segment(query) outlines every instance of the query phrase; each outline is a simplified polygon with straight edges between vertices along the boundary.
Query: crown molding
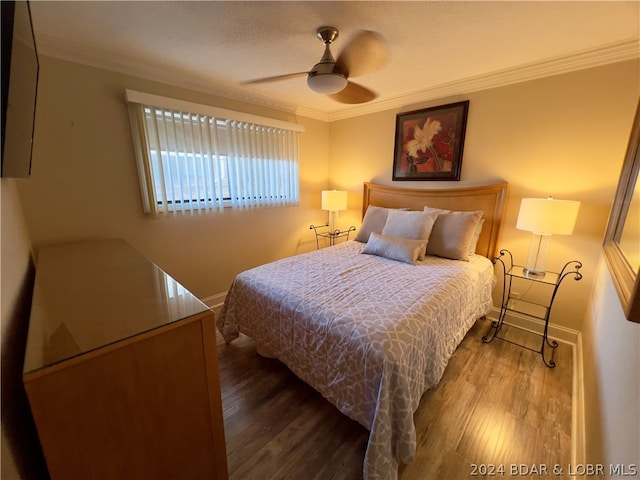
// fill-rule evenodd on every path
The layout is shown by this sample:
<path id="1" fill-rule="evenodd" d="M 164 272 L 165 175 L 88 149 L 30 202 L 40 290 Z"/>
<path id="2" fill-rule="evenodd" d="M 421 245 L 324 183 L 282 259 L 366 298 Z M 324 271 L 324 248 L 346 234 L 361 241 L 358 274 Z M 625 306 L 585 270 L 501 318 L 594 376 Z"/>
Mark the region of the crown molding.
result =
<path id="1" fill-rule="evenodd" d="M 465 94 L 589 68 L 640 58 L 640 40 L 636 37 L 554 58 L 487 73 L 442 84 L 401 95 L 363 104 L 332 112 L 326 112 L 285 102 L 269 97 L 245 92 L 234 86 L 218 83 L 191 72 L 177 72 L 161 67 L 151 67 L 123 60 L 121 56 L 107 52 L 100 52 L 99 56 L 89 46 L 81 47 L 68 45 L 53 38 L 47 38 L 42 44 L 44 48 L 39 49 L 41 54 L 89 66 L 147 79 L 247 103 L 258 105 L 292 114 L 326 122 L 330 122 L 393 109 L 400 109 L 409 105 L 454 95 Z"/>
<path id="2" fill-rule="evenodd" d="M 295 114 L 299 106 L 269 97 L 252 93 L 248 94 L 235 86 L 212 80 L 192 71 L 140 63 L 136 61 L 132 61 L 112 52 L 102 50 L 98 51 L 86 45 L 81 46 L 51 37 L 41 35 L 38 40 L 38 54 L 87 66 L 183 88 L 242 102 L 270 108 L 291 114 Z M 327 113 L 320 117 L 327 121 Z"/>
<path id="3" fill-rule="evenodd" d="M 640 58 L 640 41 L 637 37 L 626 40 L 538 62 L 533 62 L 515 67 L 504 69 L 447 83 L 421 90 L 348 109 L 329 113 L 328 117 L 330 122 L 381 111 L 400 108 L 418 103 L 449 96 L 494 88 L 565 73 Z"/>
<path id="4" fill-rule="evenodd" d="M 330 122 L 330 113 L 320 111 L 302 106 L 298 106 L 296 109 L 296 115 L 318 120 L 326 122 Z"/>

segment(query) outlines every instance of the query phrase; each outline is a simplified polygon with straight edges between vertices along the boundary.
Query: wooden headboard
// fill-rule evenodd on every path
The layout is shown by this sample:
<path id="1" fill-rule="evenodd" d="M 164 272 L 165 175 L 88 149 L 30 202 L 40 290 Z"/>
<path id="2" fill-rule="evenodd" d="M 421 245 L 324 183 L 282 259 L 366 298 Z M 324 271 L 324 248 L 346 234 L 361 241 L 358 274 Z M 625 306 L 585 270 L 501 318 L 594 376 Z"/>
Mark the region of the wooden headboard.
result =
<path id="1" fill-rule="evenodd" d="M 504 183 L 482 186 L 457 188 L 431 189 L 405 188 L 401 187 L 380 185 L 371 183 L 364 183 L 363 210 L 363 217 L 369 205 L 392 208 L 408 208 L 412 210 L 423 210 L 424 206 L 462 211 L 470 211 L 483 210 L 485 222 L 476 249 L 476 253 L 491 258 L 497 256 L 498 243 L 504 214 L 508 189 L 508 184 Z"/>

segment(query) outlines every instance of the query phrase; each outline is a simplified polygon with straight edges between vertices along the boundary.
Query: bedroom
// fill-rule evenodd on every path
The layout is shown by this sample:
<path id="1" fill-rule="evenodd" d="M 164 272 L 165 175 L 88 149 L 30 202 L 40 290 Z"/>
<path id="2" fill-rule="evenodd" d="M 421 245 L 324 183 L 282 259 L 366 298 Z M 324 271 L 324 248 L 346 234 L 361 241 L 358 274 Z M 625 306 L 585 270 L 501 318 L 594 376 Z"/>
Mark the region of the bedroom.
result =
<path id="1" fill-rule="evenodd" d="M 151 220 L 143 218 L 122 93 L 126 87 L 291 121 L 291 114 L 270 108 L 64 60 L 42 54 L 33 176 L 28 181 L 2 179 L 3 217 L 3 291 L 9 252 L 60 241 L 106 236 L 124 237 L 200 297 L 215 305 L 235 274 L 252 266 L 316 248 L 308 224 L 323 221 L 327 212 L 320 211 L 320 191 L 329 187 L 349 190 L 349 210 L 340 215 L 341 225 L 360 225 L 362 182 L 390 183 L 395 113 L 467 99 L 470 105 L 461 184 L 483 184 L 505 179 L 511 186 L 501 244 L 524 256 L 529 236 L 515 229 L 518 203 L 521 197 L 554 195 L 583 202 L 574 236 L 554 238 L 549 263 L 554 266 L 575 255 L 585 264 L 583 281 L 567 287 L 558 300 L 558 326 L 582 334 L 586 401 L 588 451 L 604 463 L 630 463 L 630 455 L 638 450 L 637 425 L 625 435 L 616 436 L 622 409 L 613 399 L 622 398 L 637 409 L 638 329 L 615 312 L 616 301 L 600 248 L 639 93 L 637 58 L 506 85 L 496 84 L 480 89 L 458 85 L 458 90 L 397 107 L 329 121 L 302 115 L 294 119 L 306 128 L 300 144 L 301 203 L 297 208 L 226 212 L 222 215 Z M 9 238 L 12 212 L 25 224 L 29 241 Z M 616 452 L 626 452 L 626 457 L 618 459 Z M 3 306 L 3 334 L 6 327 Z"/>

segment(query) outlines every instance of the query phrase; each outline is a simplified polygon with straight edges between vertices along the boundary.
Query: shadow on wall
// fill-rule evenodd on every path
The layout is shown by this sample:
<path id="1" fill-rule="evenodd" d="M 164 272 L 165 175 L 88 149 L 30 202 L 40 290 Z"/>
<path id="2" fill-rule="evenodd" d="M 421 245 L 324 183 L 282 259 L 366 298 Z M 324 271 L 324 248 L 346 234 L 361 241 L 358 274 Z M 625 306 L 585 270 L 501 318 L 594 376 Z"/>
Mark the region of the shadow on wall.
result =
<path id="1" fill-rule="evenodd" d="M 48 472 L 22 380 L 22 374 L 35 273 L 35 268 L 31 260 L 28 269 L 21 286 L 15 309 L 9 315 L 8 325 L 3 335 L 1 349 L 1 418 L 2 428 L 21 480 L 45 480 L 50 478 Z"/>

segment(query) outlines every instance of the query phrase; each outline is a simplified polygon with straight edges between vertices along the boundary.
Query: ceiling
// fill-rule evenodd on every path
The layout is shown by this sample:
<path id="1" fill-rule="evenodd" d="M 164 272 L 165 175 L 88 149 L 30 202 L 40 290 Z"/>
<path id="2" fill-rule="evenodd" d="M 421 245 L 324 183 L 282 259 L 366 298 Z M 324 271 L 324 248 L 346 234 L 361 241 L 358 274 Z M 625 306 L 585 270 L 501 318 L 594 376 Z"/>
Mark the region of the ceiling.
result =
<path id="1" fill-rule="evenodd" d="M 639 40 L 640 2 L 548 1 L 413 1 L 409 2 L 361 1 L 306 1 L 284 2 L 260 1 L 109 1 L 31 1 L 31 8 L 38 53 L 223 96 L 251 101 L 327 120 L 338 119 L 423 100 L 485 88 L 640 56 Z M 323 45 L 314 33 L 319 25 L 335 25 L 341 33 L 331 47 L 335 57 L 358 30 L 373 30 L 385 36 L 392 58 L 381 70 L 350 79 L 377 92 L 378 98 L 360 106 L 343 104 L 308 89 L 305 76 L 270 83 L 245 85 L 246 80 L 310 70 L 323 54 Z"/>

